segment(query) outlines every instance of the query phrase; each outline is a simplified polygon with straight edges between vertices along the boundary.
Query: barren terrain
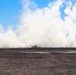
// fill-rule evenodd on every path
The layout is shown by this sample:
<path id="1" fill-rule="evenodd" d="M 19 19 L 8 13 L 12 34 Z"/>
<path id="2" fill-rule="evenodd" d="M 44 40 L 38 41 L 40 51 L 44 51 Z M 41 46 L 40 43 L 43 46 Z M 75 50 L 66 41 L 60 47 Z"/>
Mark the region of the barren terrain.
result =
<path id="1" fill-rule="evenodd" d="M 76 49 L 72 49 L 68 48 L 64 49 L 65 48 L 25 48 L 13 49 L 9 48 L 11 49 L 0 49 L 0 75 L 76 75 L 76 55 L 75 51 Z"/>

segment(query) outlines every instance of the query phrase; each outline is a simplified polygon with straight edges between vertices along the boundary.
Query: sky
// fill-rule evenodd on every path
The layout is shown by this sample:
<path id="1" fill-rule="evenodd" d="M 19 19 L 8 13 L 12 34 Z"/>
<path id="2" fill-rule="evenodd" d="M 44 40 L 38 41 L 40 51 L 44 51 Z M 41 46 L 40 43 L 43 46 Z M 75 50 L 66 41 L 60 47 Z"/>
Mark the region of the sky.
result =
<path id="1" fill-rule="evenodd" d="M 6 30 L 9 26 L 13 26 L 13 27 L 18 24 L 20 12 L 22 9 L 22 1 L 20 0 L 0 0 L 0 24 L 2 24 Z M 49 6 L 47 5 L 51 2 L 55 2 L 57 0 L 31 0 L 34 1 L 36 3 L 39 8 L 43 8 L 47 6 Z M 61 7 L 60 12 L 61 10 L 61 16 L 63 20 L 65 15 L 66 16 L 67 16 L 64 12 L 65 7 L 66 9 L 67 4 L 64 3 L 64 5 L 65 6 Z M 71 1 L 74 5 L 76 2 L 76 0 L 71 0 Z M 68 0 L 67 0 L 65 1 L 70 1 Z"/>
<path id="2" fill-rule="evenodd" d="M 42 47 L 76 47 L 76 0 L 0 0 L 0 47 L 30 47 L 34 45 L 36 45 Z M 5 37 L 7 38 L 4 38 Z"/>
<path id="3" fill-rule="evenodd" d="M 9 26 L 13 26 L 17 25 L 18 19 L 20 12 L 21 8 L 22 10 L 21 2 L 17 0 L 0 0 L 0 22 L 4 27 L 5 29 L 9 27 Z"/>
<path id="4" fill-rule="evenodd" d="M 22 4 L 21 0 L 0 0 L 0 24 L 2 24 L 6 30 L 9 26 L 13 26 L 13 27 L 18 24 L 20 12 L 22 8 Z M 37 3 L 39 8 L 42 8 L 46 6 L 47 5 L 48 5 L 49 0 L 35 0 L 33 1 Z M 54 1 L 52 0 L 51 0 L 49 1 Z M 43 1 L 44 1 L 44 2 L 43 3 Z"/>
<path id="5" fill-rule="evenodd" d="M 18 21 L 20 13 L 20 12 L 22 8 L 22 2 L 19 0 L 0 0 L 0 22 L 4 27 L 5 29 L 9 27 L 9 26 L 13 26 L 17 25 L 17 24 L 19 20 Z M 41 8 L 47 5 L 48 4 L 48 0 L 44 0 L 44 3 L 43 0 L 34 0 L 38 5 L 40 8 Z"/>

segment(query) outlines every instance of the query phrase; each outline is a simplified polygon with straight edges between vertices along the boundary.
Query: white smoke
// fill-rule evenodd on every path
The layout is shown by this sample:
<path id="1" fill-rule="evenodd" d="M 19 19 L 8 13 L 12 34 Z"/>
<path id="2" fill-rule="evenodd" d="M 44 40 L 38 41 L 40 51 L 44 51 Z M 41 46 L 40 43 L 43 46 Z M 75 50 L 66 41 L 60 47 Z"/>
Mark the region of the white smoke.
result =
<path id="1" fill-rule="evenodd" d="M 20 20 L 19 24 L 15 30 L 12 29 L 14 28 L 9 28 L 6 33 L 1 25 L 0 26 L 0 48 L 7 47 L 30 47 L 36 45 L 42 47 L 76 47 L 76 4 L 73 5 L 71 1 L 69 0 L 67 2 L 64 0 L 57 0 L 54 2 L 49 3 L 46 7 L 39 9 L 41 8 L 38 8 L 37 4 L 36 4 L 31 0 L 23 0 L 23 4 L 22 2 L 23 8 L 20 16 Z M 65 3 L 67 4 L 67 6 L 64 11 L 64 12 L 67 16 L 64 17 L 64 20 L 62 20 L 61 16 L 60 7 L 61 7 L 65 6 L 62 4 Z"/>

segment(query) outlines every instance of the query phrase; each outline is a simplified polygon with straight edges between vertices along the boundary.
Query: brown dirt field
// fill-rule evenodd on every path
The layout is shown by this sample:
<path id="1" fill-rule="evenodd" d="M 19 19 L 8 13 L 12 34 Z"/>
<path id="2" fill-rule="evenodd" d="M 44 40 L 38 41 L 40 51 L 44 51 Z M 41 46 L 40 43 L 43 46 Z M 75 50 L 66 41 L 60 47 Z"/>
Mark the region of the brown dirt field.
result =
<path id="1" fill-rule="evenodd" d="M 52 50 L 50 47 L 49 50 L 47 48 L 42 50 L 41 47 L 39 51 L 38 48 L 35 48 L 31 49 L 32 48 L 28 49 L 0 49 L 0 75 L 76 75 L 76 53 L 65 53 L 63 52 L 67 50 L 61 49 L 62 52 L 59 51 L 61 50 L 56 49 Z M 72 50 L 71 48 L 70 50 Z M 75 49 L 74 50 L 75 52 Z"/>

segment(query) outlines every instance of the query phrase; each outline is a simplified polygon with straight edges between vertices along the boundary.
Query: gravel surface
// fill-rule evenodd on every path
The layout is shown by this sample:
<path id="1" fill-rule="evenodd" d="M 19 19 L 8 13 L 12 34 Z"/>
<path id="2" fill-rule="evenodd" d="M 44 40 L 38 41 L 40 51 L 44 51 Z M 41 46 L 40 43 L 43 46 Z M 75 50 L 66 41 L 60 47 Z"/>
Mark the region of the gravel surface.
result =
<path id="1" fill-rule="evenodd" d="M 0 75 L 76 75 L 76 53 L 74 48 L 73 50 L 71 49 L 67 50 L 66 48 L 66 50 L 62 49 L 60 50 L 56 49 L 50 50 L 53 48 L 46 49 L 48 48 L 42 49 L 40 47 L 39 51 L 38 48 L 28 49 L 27 48 L 25 49 L 19 48 L 21 49 L 0 49 Z"/>

